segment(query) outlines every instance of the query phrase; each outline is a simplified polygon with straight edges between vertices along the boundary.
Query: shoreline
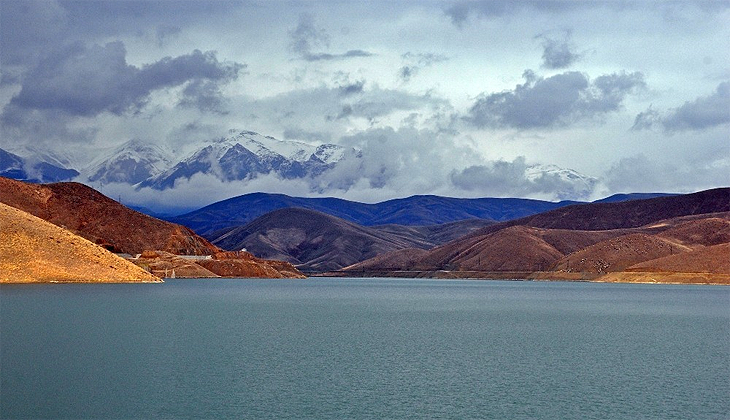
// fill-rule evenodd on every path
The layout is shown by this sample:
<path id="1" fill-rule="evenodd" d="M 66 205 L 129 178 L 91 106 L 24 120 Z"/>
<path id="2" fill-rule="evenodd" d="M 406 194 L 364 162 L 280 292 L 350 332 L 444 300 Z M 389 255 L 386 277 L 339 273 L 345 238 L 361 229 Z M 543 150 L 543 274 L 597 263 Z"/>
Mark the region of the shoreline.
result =
<path id="1" fill-rule="evenodd" d="M 342 271 L 333 271 L 321 273 L 305 273 L 311 277 L 343 277 L 410 278 L 450 279 L 477 280 L 547 281 L 572 282 L 653 284 L 715 285 L 730 286 L 730 274 L 716 273 L 647 272 L 578 273 L 562 272 L 506 271 L 502 272 L 492 271 L 448 271 L 444 270 L 430 271 L 406 270 L 394 270 L 392 271 L 360 271 L 356 272 Z"/>

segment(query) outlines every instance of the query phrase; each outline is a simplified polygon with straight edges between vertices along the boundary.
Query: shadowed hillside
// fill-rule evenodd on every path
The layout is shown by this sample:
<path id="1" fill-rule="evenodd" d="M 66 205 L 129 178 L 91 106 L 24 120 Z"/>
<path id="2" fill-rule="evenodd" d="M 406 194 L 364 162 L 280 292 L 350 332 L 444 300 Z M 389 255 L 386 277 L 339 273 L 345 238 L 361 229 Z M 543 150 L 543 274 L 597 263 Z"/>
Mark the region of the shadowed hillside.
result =
<path id="1" fill-rule="evenodd" d="M 262 258 L 279 259 L 299 265 L 300 269 L 321 271 L 338 269 L 344 266 L 394 250 L 413 247 L 428 248 L 434 245 L 418 238 L 415 234 L 409 238 L 365 227 L 316 211 L 296 208 L 273 211 L 247 225 L 233 229 L 213 241 L 217 245 L 225 249 L 236 250 L 244 249 Z"/>
<path id="2" fill-rule="evenodd" d="M 213 243 L 225 249 L 234 250 L 244 249 L 262 258 L 281 259 L 296 264 L 302 269 L 310 271 L 334 270 L 390 251 L 408 248 L 427 249 L 493 223 L 482 219 L 472 219 L 440 225 L 428 226 L 413 226 L 391 225 L 366 227 L 332 216 L 312 210 L 296 208 L 291 208 L 273 211 L 244 226 L 225 229 L 208 235 Z"/>

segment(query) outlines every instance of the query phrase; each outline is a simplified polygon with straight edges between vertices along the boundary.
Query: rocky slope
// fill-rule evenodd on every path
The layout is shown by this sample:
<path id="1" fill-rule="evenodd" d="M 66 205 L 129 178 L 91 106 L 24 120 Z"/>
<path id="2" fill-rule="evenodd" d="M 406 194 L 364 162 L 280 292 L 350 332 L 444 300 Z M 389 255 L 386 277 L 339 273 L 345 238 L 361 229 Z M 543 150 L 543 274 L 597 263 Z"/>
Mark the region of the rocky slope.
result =
<path id="1" fill-rule="evenodd" d="M 19 209 L 0 203 L 0 283 L 59 282 L 158 282 L 160 279 L 85 239 Z"/>
<path id="2" fill-rule="evenodd" d="M 220 250 L 186 227 L 153 218 L 130 209 L 91 188 L 79 183 L 59 183 L 42 185 L 25 183 L 0 177 L 0 202 L 18 208 L 71 231 L 114 252 L 136 254 L 149 250 L 160 250 L 176 254 L 209 255 Z"/>

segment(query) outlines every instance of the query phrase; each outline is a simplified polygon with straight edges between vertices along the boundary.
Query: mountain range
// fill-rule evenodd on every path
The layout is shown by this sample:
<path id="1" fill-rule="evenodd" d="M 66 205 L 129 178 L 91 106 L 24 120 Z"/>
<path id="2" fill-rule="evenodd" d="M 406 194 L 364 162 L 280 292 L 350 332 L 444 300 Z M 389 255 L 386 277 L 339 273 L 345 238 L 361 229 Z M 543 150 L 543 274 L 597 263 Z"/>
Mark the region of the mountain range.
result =
<path id="1" fill-rule="evenodd" d="M 367 158 L 360 149 L 325 143 L 312 144 L 293 140 L 281 140 L 250 131 L 230 131 L 227 137 L 207 139 L 174 147 L 165 142 L 152 140 L 132 139 L 116 147 L 79 150 L 56 150 L 17 146 L 7 150 L 0 149 L 0 174 L 14 179 L 41 182 L 72 180 L 103 189 L 104 185 L 118 183 L 133 186 L 137 189 L 167 190 L 196 177 L 205 177 L 224 183 L 235 181 L 249 181 L 262 176 L 273 176 L 281 180 L 305 180 L 311 191 L 327 192 L 321 177 L 337 169 L 351 171 L 363 166 Z M 554 193 L 560 199 L 591 196 L 598 179 L 556 166 L 535 164 L 527 167 L 523 175 L 528 182 L 558 181 L 562 188 Z"/>
<path id="2" fill-rule="evenodd" d="M 82 184 L 65 182 L 39 185 L 0 177 L 0 202 L 21 211 L 21 216 L 2 216 L 10 220 L 29 220 L 9 229 L 20 229 L 20 235 L 4 236 L 1 260 L 12 265 L 23 261 L 29 271 L 55 242 L 46 240 L 44 229 L 36 229 L 31 214 L 59 227 L 74 245 L 74 234 L 100 246 L 89 251 L 95 258 L 110 251 L 142 255 L 130 261 L 160 276 L 174 269 L 183 275 L 291 277 L 302 276 L 291 263 L 312 274 L 400 276 L 559 279 L 612 281 L 730 283 L 730 187 L 689 194 L 643 198 L 633 195 L 592 203 L 552 203 L 554 208 L 515 219 L 508 216 L 524 211 L 524 201 L 503 200 L 495 202 L 507 221 L 470 217 L 456 222 L 428 225 L 386 224 L 364 225 L 316 210 L 297 207 L 278 208 L 242 225 L 234 225 L 206 233 L 212 244 L 188 228 L 136 212 Z M 410 199 L 396 200 L 381 206 L 334 200 L 336 210 L 368 220 L 411 220 L 410 212 L 425 212 L 431 217 L 442 213 L 441 197 L 417 196 L 413 200 L 425 199 L 431 205 L 414 205 Z M 28 253 L 19 252 L 16 243 L 22 236 L 41 245 Z M 277 258 L 283 263 L 257 257 Z M 470 207 L 460 201 L 462 211 Z M 187 259 L 178 255 L 199 255 Z"/>
<path id="3" fill-rule="evenodd" d="M 555 203 L 508 199 L 488 199 L 468 200 L 423 196 L 371 205 L 335 199 L 305 199 L 280 195 L 254 194 L 223 201 L 182 217 L 181 223 L 187 224 L 220 247 L 231 250 L 244 249 L 262 257 L 289 261 L 304 271 L 312 273 L 345 268 L 383 273 L 394 266 L 399 270 L 435 271 L 447 267 L 468 270 L 488 267 L 492 271 L 513 271 L 530 272 L 550 269 L 559 259 L 601 241 L 631 233 L 630 229 L 640 229 L 659 220 L 730 211 L 730 198 L 724 188 L 689 195 L 631 194 L 608 198 L 595 203 Z M 485 251 L 475 253 L 479 263 L 474 266 L 464 263 L 449 253 L 464 254 L 462 248 L 475 252 L 475 238 L 483 238 L 490 234 Z M 417 220 L 431 220 L 435 217 L 462 217 L 462 221 L 428 225 L 407 225 L 424 211 L 428 216 Z M 218 229 L 214 227 L 251 217 L 252 213 L 264 213 L 259 217 L 245 224 Z M 479 211 L 499 211 L 504 221 L 474 217 Z M 522 212 L 531 212 L 527 217 L 513 217 Z M 396 221 L 389 224 L 377 224 L 381 220 Z M 552 210 L 538 211 L 545 206 L 552 206 Z"/>
<path id="4" fill-rule="evenodd" d="M 408 226 L 428 226 L 470 219 L 484 219 L 496 221 L 510 220 L 577 203 L 572 201 L 555 202 L 527 199 L 505 198 L 485 198 L 469 199 L 422 195 L 370 204 L 335 198 L 313 198 L 293 197 L 281 194 L 252 193 L 221 201 L 183 215 L 169 218 L 169 220 L 189 227 L 204 236 L 209 235 L 218 230 L 233 226 L 244 225 L 271 211 L 287 208 L 300 208 L 314 210 L 364 226 L 371 226 L 393 224 Z"/>
<path id="5" fill-rule="evenodd" d="M 232 132 L 229 137 L 206 140 L 197 144 L 190 153 L 177 152 L 158 146 L 155 142 L 133 139 L 115 148 L 109 149 L 99 149 L 94 157 L 81 161 L 49 152 L 40 153 L 35 149 L 22 149 L 16 154 L 0 148 L 0 175 L 15 179 L 39 182 L 53 182 L 73 179 L 88 184 L 101 186 L 111 183 L 121 183 L 134 185 L 139 189 L 147 187 L 158 190 L 173 188 L 176 181 L 189 179 L 198 174 L 212 176 L 223 182 L 252 179 L 261 175 L 274 174 L 284 179 L 315 177 L 333 168 L 343 159 L 360 159 L 359 151 L 332 144 L 312 145 L 304 142 L 280 140 L 250 131 Z"/>
<path id="6" fill-rule="evenodd" d="M 535 278 L 592 279 L 631 281 L 667 281 L 730 282 L 730 187 L 689 194 L 613 203 L 594 203 L 569 206 L 516 220 L 495 224 L 472 232 L 455 240 L 427 251 L 404 249 L 353 265 L 342 270 L 347 275 L 362 273 L 392 275 L 403 272 L 437 275 L 473 276 L 491 278 Z"/>

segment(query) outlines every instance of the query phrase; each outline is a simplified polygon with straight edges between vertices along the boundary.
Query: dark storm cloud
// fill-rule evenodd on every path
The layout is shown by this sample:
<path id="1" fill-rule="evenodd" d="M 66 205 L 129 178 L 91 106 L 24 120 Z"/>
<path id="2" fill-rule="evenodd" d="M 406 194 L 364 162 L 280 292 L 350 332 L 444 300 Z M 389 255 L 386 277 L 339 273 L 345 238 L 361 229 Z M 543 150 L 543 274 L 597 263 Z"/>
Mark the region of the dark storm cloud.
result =
<path id="1" fill-rule="evenodd" d="M 524 129 L 563 126 L 582 119 L 588 119 L 619 110 L 623 99 L 634 90 L 645 86 L 643 74 L 638 72 L 606 75 L 598 77 L 591 83 L 585 74 L 578 72 L 568 72 L 545 78 L 538 77 L 530 69 L 523 74 L 526 83 L 516 86 L 514 90 L 488 94 L 481 94 L 469 111 L 466 120 L 478 128 L 495 128 L 508 127 Z"/>
<path id="2" fill-rule="evenodd" d="M 68 21 L 68 12 L 55 1 L 29 0 L 27 1 L 0 1 L 0 62 L 4 65 L 12 65 L 33 62 L 39 51 L 45 51 L 56 45 L 61 34 Z"/>
<path id="3" fill-rule="evenodd" d="M 550 69 L 563 69 L 569 67 L 579 59 L 581 58 L 581 54 L 574 52 L 574 47 L 570 41 L 570 33 L 566 32 L 563 38 L 559 38 L 551 37 L 543 34 L 535 37 L 542 40 L 543 52 L 542 58 L 543 62 L 542 67 Z"/>
<path id="4" fill-rule="evenodd" d="M 223 115 L 228 113 L 224 108 L 225 99 L 223 96 L 218 83 L 210 80 L 197 79 L 188 83 L 182 91 L 183 96 L 178 105 L 187 108 L 195 108 L 201 111 L 215 113 Z"/>
<path id="5" fill-rule="evenodd" d="M 721 82 L 712 94 L 698 98 L 691 102 L 687 101 L 680 107 L 672 109 L 663 115 L 658 111 L 650 108 L 636 116 L 634 125 L 631 129 L 638 130 L 647 129 L 659 124 L 665 131 L 670 132 L 697 130 L 701 130 L 730 123 L 730 82 Z"/>
<path id="6" fill-rule="evenodd" d="M 543 172 L 534 177 L 528 176 L 529 167 L 524 156 L 520 156 L 511 162 L 502 160 L 491 162 L 485 165 L 474 165 L 461 170 L 453 170 L 449 177 L 452 184 L 456 187 L 466 191 L 475 191 L 498 196 L 527 196 L 537 194 L 550 194 L 559 199 L 572 199 L 589 197 L 593 191 L 595 184 L 595 180 L 589 180 L 584 184 L 569 181 L 556 173 Z"/>
<path id="7" fill-rule="evenodd" d="M 444 12 L 452 21 L 456 25 L 461 27 L 471 14 L 486 17 L 498 17 L 518 12 L 524 10 L 533 10 L 553 12 L 558 12 L 587 6 L 582 3 L 592 3 L 601 4 L 597 2 L 559 1 L 523 0 L 486 0 L 474 1 L 473 0 L 456 2 L 446 9 Z"/>
<path id="8" fill-rule="evenodd" d="M 298 24 L 296 28 L 288 32 L 289 36 L 289 50 L 300 56 L 303 60 L 312 62 L 319 61 L 324 61 L 339 60 L 351 58 L 373 56 L 368 52 L 360 49 L 350 50 L 343 53 L 335 54 L 320 52 L 313 52 L 313 50 L 318 49 L 328 48 L 330 43 L 330 37 L 325 30 L 316 26 L 313 16 L 308 14 L 300 15 Z"/>
<path id="9" fill-rule="evenodd" d="M 139 68 L 126 63 L 126 50 L 122 42 L 111 42 L 104 46 L 94 45 L 89 47 L 79 42 L 60 49 L 42 59 L 36 66 L 25 74 L 20 92 L 12 98 L 9 106 L 20 109 L 61 110 L 71 115 L 92 116 L 107 111 L 117 115 L 141 109 L 153 91 L 181 85 L 189 81 L 204 80 L 224 83 L 236 79 L 244 65 L 236 63 L 222 63 L 218 61 L 214 52 L 203 52 L 196 50 L 189 54 L 176 57 L 166 57 L 154 63 Z"/>

